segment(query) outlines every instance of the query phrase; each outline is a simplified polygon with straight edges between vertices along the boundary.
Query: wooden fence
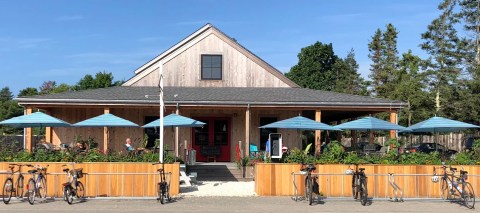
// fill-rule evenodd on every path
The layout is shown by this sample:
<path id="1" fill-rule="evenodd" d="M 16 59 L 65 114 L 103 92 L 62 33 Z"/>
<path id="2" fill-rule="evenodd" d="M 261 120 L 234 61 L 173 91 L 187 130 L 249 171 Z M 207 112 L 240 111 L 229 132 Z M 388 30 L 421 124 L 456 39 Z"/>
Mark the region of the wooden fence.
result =
<path id="1" fill-rule="evenodd" d="M 431 135 L 400 135 L 398 139 L 402 141 L 406 142 L 406 146 L 414 144 L 423 143 L 431 143 L 436 142 L 456 151 L 460 151 L 464 150 L 464 147 L 467 139 L 472 136 L 471 134 L 455 133 L 450 133 L 446 134 L 438 135 L 438 137 L 435 141 L 435 136 Z M 383 136 L 381 137 L 375 137 L 375 141 L 382 145 L 390 139 L 387 137 Z M 345 137 L 347 138 L 341 138 L 341 143 L 345 146 L 349 147 L 351 144 L 351 138 Z M 368 139 L 364 137 L 359 139 L 359 141 L 368 141 Z"/>
<path id="2" fill-rule="evenodd" d="M 161 168 L 161 165 L 153 165 L 150 163 L 125 163 L 103 162 L 101 163 L 83 163 L 74 165 L 77 168 L 83 168 L 84 176 L 80 181 L 84 183 L 86 196 L 91 197 L 156 197 L 156 187 L 159 180 L 157 169 Z M 48 196 L 62 197 L 62 185 L 66 180 L 66 176 L 62 171 L 62 165 L 69 163 L 50 163 L 18 163 L 21 164 L 31 164 L 44 166 L 48 164 L 47 175 L 47 190 Z M 179 192 L 179 163 L 174 164 L 165 164 L 165 168 L 166 172 L 171 172 L 171 183 L 170 191 L 171 195 L 177 195 Z M 0 162 L 0 170 L 8 170 L 9 162 Z M 0 183 L 3 185 L 7 175 L 2 173 L 0 176 Z M 25 178 L 25 186 L 31 175 L 24 174 Z M 26 173 L 30 168 L 26 166 L 22 168 L 22 172 Z M 17 174 L 13 179 L 16 181 Z"/>
<path id="3" fill-rule="evenodd" d="M 377 198 L 388 198 L 393 196 L 392 192 L 393 188 L 389 185 L 388 178 L 388 173 L 394 173 L 395 181 L 403 190 L 405 198 L 440 198 L 440 182 L 434 184 L 431 180 L 433 172 L 433 166 L 429 165 L 362 165 L 368 178 L 368 188 L 369 196 Z M 255 168 L 255 192 L 260 196 L 293 196 L 295 193 L 292 175 L 292 172 L 298 173 L 301 167 L 299 164 L 272 164 L 258 163 Z M 327 197 L 350 197 L 352 194 L 352 175 L 346 175 L 345 172 L 349 167 L 348 165 L 317 165 L 317 169 L 313 172 L 319 174 L 319 179 L 320 191 Z M 472 185 L 476 193 L 480 193 L 480 176 L 478 175 L 480 171 L 480 166 L 464 166 L 464 169 L 469 172 L 469 181 Z M 295 183 L 298 189 L 298 195 L 304 194 L 304 176 L 299 175 L 295 175 Z M 442 172 L 437 169 L 437 174 Z M 461 166 L 453 166 L 459 169 Z"/>

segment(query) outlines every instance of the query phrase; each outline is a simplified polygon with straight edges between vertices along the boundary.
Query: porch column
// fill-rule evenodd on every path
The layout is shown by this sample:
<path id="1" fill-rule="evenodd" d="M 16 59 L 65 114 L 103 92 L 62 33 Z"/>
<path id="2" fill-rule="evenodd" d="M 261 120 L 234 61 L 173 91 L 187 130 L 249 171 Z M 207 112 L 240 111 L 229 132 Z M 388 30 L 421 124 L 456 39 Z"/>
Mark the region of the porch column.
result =
<path id="1" fill-rule="evenodd" d="M 175 146 L 174 150 L 175 148 L 175 153 L 176 157 L 179 157 L 179 127 L 175 127 L 175 133 L 174 140 Z M 179 106 L 177 103 L 176 112 L 175 112 L 178 116 L 179 114 Z M 185 148 L 186 150 L 186 147 Z"/>
<path id="2" fill-rule="evenodd" d="M 319 130 L 315 130 L 315 154 L 316 156 L 321 154 L 321 131 Z M 321 111 L 320 109 L 316 109 L 315 114 L 315 121 L 320 122 L 321 122 Z"/>
<path id="3" fill-rule="evenodd" d="M 32 150 L 32 128 L 24 128 L 24 147 L 27 152 L 31 152 Z M 26 108 L 24 112 L 25 115 L 31 114 L 32 112 L 32 107 L 28 106 L 26 106 Z"/>
<path id="4" fill-rule="evenodd" d="M 396 111 L 390 111 L 390 121 L 392 124 L 396 124 L 397 122 L 397 115 Z M 396 131 L 394 130 L 390 130 L 390 138 L 396 138 Z"/>
<path id="5" fill-rule="evenodd" d="M 45 139 L 47 143 L 52 143 L 53 145 L 52 140 L 52 128 L 50 127 L 46 127 L 45 134 Z M 50 115 L 50 114 L 47 110 L 46 114 Z"/>
<path id="6" fill-rule="evenodd" d="M 246 110 L 245 119 L 245 151 L 244 156 L 249 156 L 250 152 L 250 133 L 250 105 L 248 105 Z"/>
<path id="7" fill-rule="evenodd" d="M 108 127 L 104 127 L 104 132 L 103 137 L 104 141 L 102 142 L 104 142 L 104 146 L 103 147 L 104 153 L 107 153 L 108 149 L 109 136 Z M 104 110 L 104 114 L 109 114 L 110 112 L 110 111 L 109 107 L 105 107 Z"/>

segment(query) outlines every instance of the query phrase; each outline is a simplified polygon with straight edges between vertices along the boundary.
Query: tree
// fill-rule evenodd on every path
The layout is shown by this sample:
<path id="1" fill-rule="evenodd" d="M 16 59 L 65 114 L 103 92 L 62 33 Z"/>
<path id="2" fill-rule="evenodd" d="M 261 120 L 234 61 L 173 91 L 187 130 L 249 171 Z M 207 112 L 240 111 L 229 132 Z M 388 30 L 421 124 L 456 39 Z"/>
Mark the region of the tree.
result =
<path id="1" fill-rule="evenodd" d="M 286 73 L 286 77 L 296 83 L 301 87 L 306 88 L 329 91 L 334 91 L 336 75 L 332 69 L 338 58 L 334 53 L 332 44 L 324 44 L 317 41 L 316 43 L 310 46 L 302 48 L 300 53 L 298 55 L 299 62 L 291 68 L 290 72 Z"/>
<path id="2" fill-rule="evenodd" d="M 388 98 L 392 91 L 395 89 L 394 80 L 396 77 L 398 69 L 398 59 L 397 40 L 398 32 L 394 26 L 390 23 L 386 25 L 386 29 L 383 33 L 381 29 L 377 29 L 373 36 L 368 46 L 369 48 L 369 57 L 372 61 L 371 68 L 370 67 L 371 73 L 369 76 L 373 81 L 373 86 L 372 91 L 376 97 Z"/>
<path id="3" fill-rule="evenodd" d="M 457 34 L 455 26 L 459 21 L 457 17 L 453 12 L 457 2 L 456 0 L 444 0 L 438 7 L 442 12 L 438 18 L 433 20 L 429 26 L 428 24 L 428 31 L 422 34 L 422 38 L 425 42 L 421 44 L 421 48 L 431 55 L 427 62 L 429 72 L 431 90 L 435 97 L 435 102 L 436 114 L 445 115 L 449 117 L 454 117 L 455 109 L 453 104 L 458 96 L 454 90 L 456 87 L 457 80 L 461 72 L 460 66 L 462 59 L 462 48 L 464 48 Z"/>
<path id="4" fill-rule="evenodd" d="M 335 87 L 334 91 L 344 93 L 360 95 L 368 95 L 368 92 L 365 80 L 361 77 L 358 71 L 359 66 L 355 59 L 355 54 L 353 48 L 347 55 L 346 59 L 341 59 L 337 60 L 332 68 L 336 74 Z"/>
<path id="5" fill-rule="evenodd" d="M 100 72 L 96 73 L 95 77 L 89 74 L 85 75 L 73 88 L 75 90 L 85 90 L 90 89 L 105 88 L 114 86 L 118 86 L 124 83 L 122 82 L 124 81 L 119 81 L 113 82 L 114 77 L 112 73 L 103 72 Z"/>
<path id="6" fill-rule="evenodd" d="M 13 96 L 12 92 L 10 91 L 9 87 L 5 87 L 0 90 L 0 102 L 4 102 L 10 100 L 12 100 Z"/>
<path id="7" fill-rule="evenodd" d="M 92 76 L 92 75 L 87 74 L 74 86 L 75 90 L 85 90 L 95 88 L 95 80 Z"/>
<path id="8" fill-rule="evenodd" d="M 68 91 L 70 91 L 71 87 L 67 84 L 64 83 L 60 84 L 60 85 L 53 88 L 51 92 L 52 93 L 60 93 Z"/>
<path id="9" fill-rule="evenodd" d="M 406 53 L 402 54 L 402 57 L 399 61 L 398 78 L 394 80 L 396 86 L 390 97 L 395 100 L 399 100 L 407 103 L 407 107 L 401 110 L 399 114 L 399 123 L 403 125 L 409 126 L 414 123 L 422 121 L 430 116 L 430 110 L 429 106 L 431 106 L 430 100 L 426 91 L 426 75 L 419 71 L 423 60 L 419 57 L 412 54 L 411 49 Z"/>
<path id="10" fill-rule="evenodd" d="M 54 81 L 45 81 L 41 84 L 43 85 L 39 88 L 40 92 L 38 93 L 43 94 L 48 94 L 52 93 L 53 89 L 54 90 L 56 86 L 56 82 Z"/>
<path id="11" fill-rule="evenodd" d="M 37 89 L 32 87 L 28 87 L 24 89 L 19 91 L 18 97 L 24 97 L 38 95 L 39 93 Z"/>
<path id="12" fill-rule="evenodd" d="M 372 80 L 373 87 L 372 90 L 373 94 L 382 96 L 385 92 L 383 86 L 387 80 L 386 73 L 383 72 L 382 57 L 383 53 L 382 36 L 382 31 L 379 29 L 377 29 L 373 36 L 371 41 L 368 45 L 369 51 L 369 57 L 372 61 L 371 67 L 370 69 L 371 73 L 369 76 Z"/>

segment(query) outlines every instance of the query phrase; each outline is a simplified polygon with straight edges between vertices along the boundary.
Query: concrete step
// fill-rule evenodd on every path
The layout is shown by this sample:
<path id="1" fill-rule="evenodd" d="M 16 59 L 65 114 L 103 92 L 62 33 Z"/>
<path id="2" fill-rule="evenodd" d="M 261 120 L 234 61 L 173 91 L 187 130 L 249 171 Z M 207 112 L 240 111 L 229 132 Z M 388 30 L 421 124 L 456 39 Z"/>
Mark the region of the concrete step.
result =
<path id="1" fill-rule="evenodd" d="M 237 167 L 235 163 L 201 163 L 194 165 L 187 165 L 187 173 L 196 172 L 198 181 L 251 181 L 251 178 L 242 178 L 242 170 Z"/>

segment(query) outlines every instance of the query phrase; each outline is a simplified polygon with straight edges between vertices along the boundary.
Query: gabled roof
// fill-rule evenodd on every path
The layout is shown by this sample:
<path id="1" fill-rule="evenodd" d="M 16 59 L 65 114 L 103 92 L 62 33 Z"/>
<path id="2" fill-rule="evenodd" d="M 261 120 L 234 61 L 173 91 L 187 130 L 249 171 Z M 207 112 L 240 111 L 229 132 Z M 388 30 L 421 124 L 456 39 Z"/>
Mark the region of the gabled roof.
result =
<path id="1" fill-rule="evenodd" d="M 210 87 L 164 87 L 164 100 L 167 105 L 179 105 L 212 106 L 218 105 L 225 106 L 245 106 L 249 104 L 252 106 L 270 106 L 319 107 L 380 108 L 388 108 L 395 109 L 402 108 L 405 104 L 402 102 L 369 97 L 301 88 L 262 88 L 228 87 L 224 88 Z M 116 87 L 69 92 L 55 94 L 41 95 L 29 97 L 20 97 L 16 99 L 22 105 L 30 104 L 45 105 L 127 105 L 150 106 L 158 106 L 159 100 L 159 88 L 155 87 L 131 87 L 120 86 Z"/>
<path id="2" fill-rule="evenodd" d="M 206 33 L 213 33 L 225 42 L 232 46 L 234 48 L 241 52 L 247 57 L 255 62 L 269 72 L 291 87 L 299 87 L 298 85 L 289 79 L 281 72 L 247 49 L 236 41 L 212 25 L 209 23 L 204 26 L 190 35 L 151 60 L 146 63 L 135 70 L 135 75 L 124 83 L 123 86 L 129 86 L 147 75 L 156 69 L 149 69 L 156 63 L 166 59 L 172 57 L 171 55 L 179 54 L 183 51 L 179 51 L 188 44 L 195 41 L 197 39 L 202 35 Z"/>

